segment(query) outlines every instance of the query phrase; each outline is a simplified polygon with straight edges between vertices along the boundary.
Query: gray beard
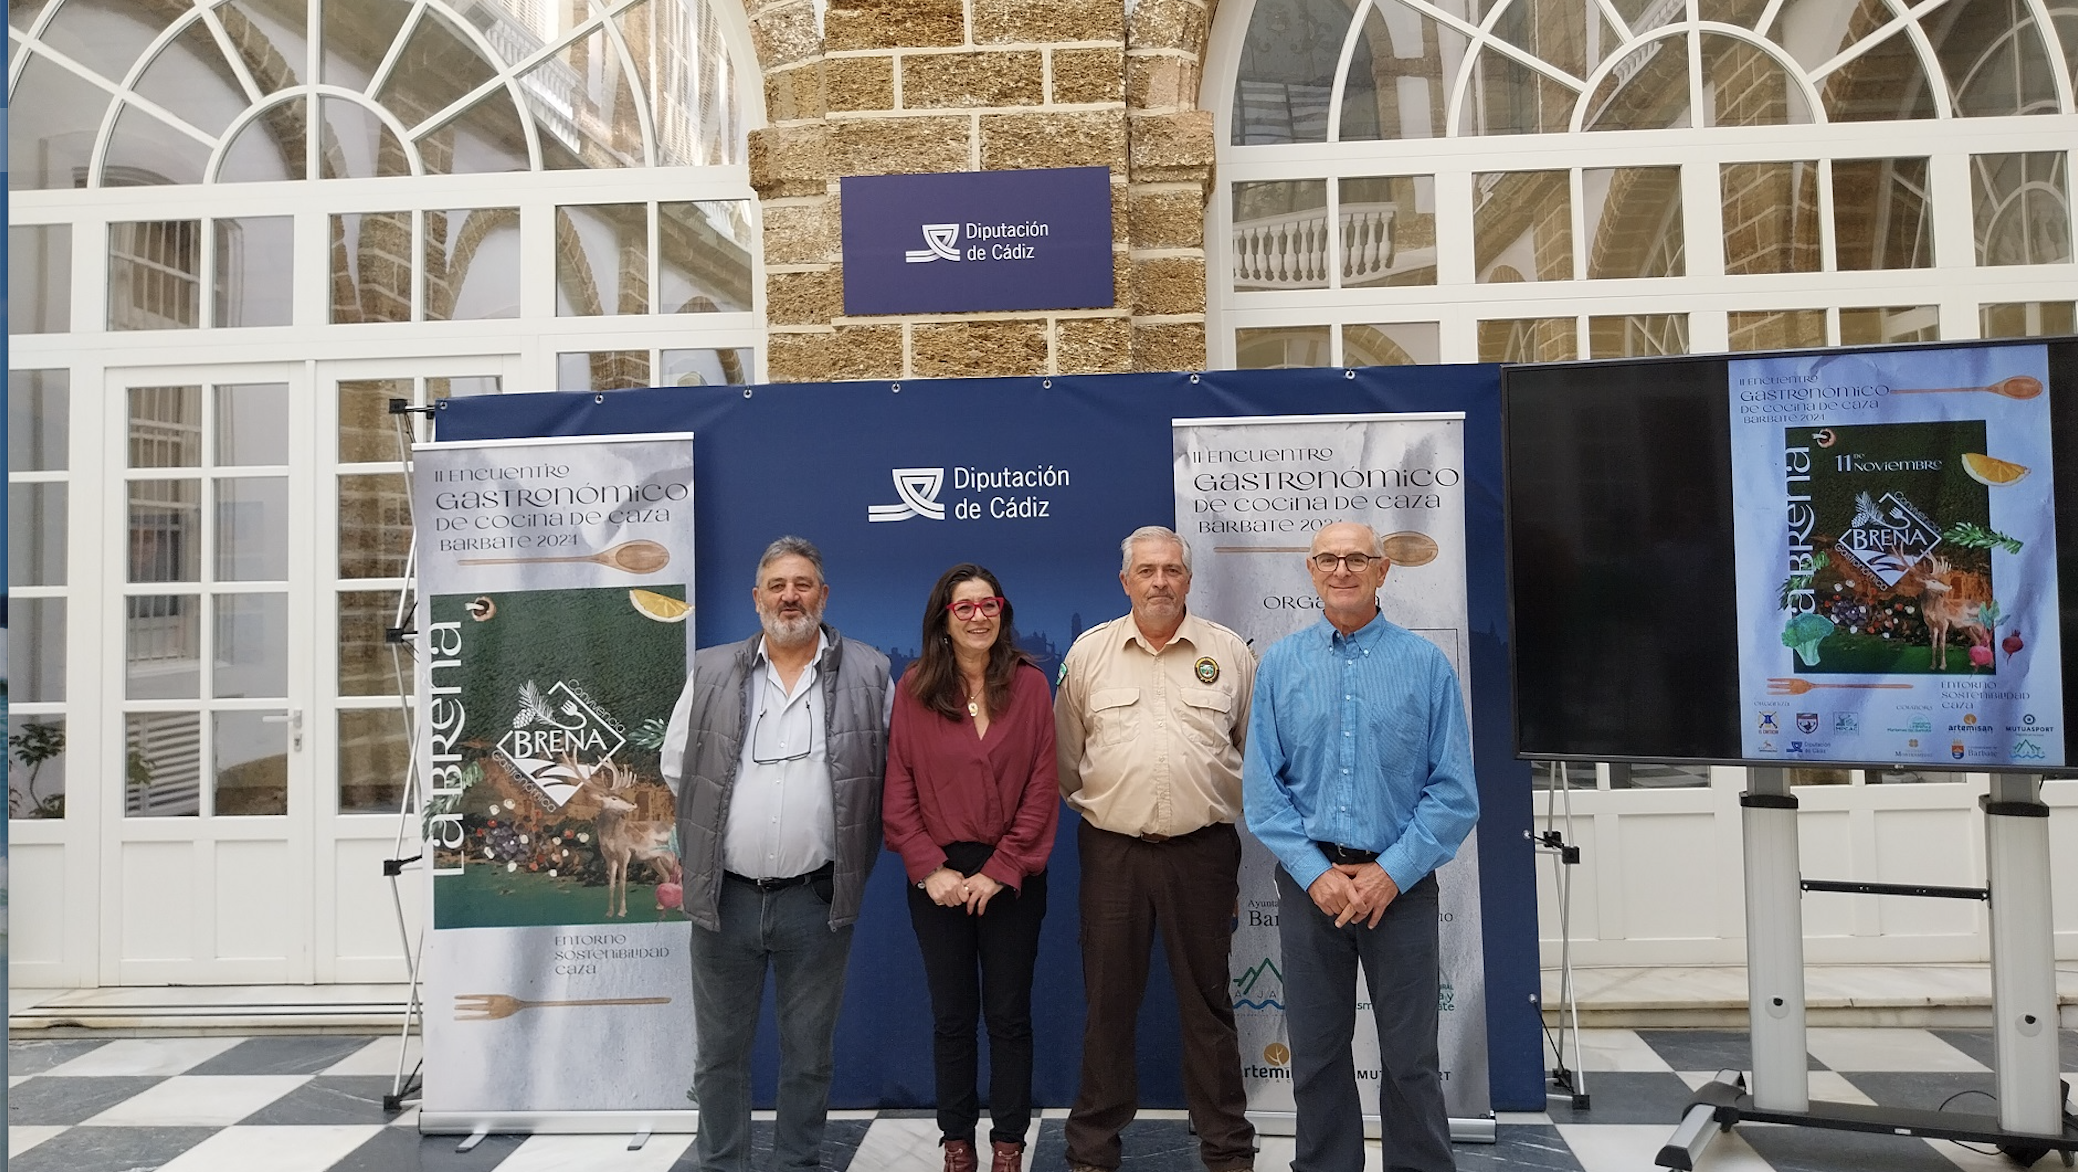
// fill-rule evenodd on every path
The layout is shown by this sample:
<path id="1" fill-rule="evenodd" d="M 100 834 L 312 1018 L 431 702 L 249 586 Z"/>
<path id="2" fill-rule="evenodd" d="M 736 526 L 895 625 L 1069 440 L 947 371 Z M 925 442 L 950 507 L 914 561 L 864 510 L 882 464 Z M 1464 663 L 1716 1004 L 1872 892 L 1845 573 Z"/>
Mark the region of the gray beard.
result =
<path id="1" fill-rule="evenodd" d="M 779 646 L 794 646 L 813 641 L 819 630 L 820 620 L 818 615 L 806 614 L 797 619 L 784 619 L 767 614 L 760 617 L 767 640 Z"/>

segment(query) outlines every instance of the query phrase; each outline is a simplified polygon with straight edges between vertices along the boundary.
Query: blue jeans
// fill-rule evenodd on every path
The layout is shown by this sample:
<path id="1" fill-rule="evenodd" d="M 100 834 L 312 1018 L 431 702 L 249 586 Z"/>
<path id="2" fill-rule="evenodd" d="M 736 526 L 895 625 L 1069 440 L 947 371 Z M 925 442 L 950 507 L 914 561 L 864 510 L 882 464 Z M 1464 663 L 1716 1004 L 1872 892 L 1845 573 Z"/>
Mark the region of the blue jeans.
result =
<path id="1" fill-rule="evenodd" d="M 828 925 L 830 906 L 807 883 L 766 893 L 730 878 L 720 883 L 720 932 L 692 927 L 690 949 L 697 1052 L 693 1085 L 700 1117 L 694 1149 L 701 1172 L 748 1172 L 751 1154 L 751 1060 L 768 966 L 775 976 L 780 1054 L 774 1165 L 783 1172 L 818 1168 L 833 1070 L 834 1028 L 843 995 L 852 926 L 833 931 Z"/>

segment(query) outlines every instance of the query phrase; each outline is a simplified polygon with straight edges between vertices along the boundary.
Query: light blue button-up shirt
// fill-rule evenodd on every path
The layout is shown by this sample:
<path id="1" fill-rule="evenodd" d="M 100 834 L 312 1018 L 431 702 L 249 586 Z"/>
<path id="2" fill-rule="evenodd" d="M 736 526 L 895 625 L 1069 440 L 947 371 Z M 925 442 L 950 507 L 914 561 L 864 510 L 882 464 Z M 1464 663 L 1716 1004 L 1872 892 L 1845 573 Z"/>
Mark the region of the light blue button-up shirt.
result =
<path id="1" fill-rule="evenodd" d="M 1263 656 L 1256 676 L 1244 763 L 1244 796 L 1247 825 L 1302 887 L 1308 887 L 1330 866 L 1317 841 L 1379 852 L 1379 863 L 1403 892 L 1453 857 L 1478 817 L 1478 800 L 1459 680 L 1437 646 L 1380 616 L 1350 636 L 1323 620 L 1278 642 Z"/>

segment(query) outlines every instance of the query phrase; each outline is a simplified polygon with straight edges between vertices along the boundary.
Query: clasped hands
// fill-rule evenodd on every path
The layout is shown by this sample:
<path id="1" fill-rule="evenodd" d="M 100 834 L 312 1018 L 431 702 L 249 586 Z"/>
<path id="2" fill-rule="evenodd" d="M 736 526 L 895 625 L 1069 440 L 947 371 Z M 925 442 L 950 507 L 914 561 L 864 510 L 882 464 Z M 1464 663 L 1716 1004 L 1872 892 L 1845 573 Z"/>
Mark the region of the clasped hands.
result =
<path id="1" fill-rule="evenodd" d="M 1335 926 L 1339 928 L 1368 916 L 1367 927 L 1376 928 L 1386 908 L 1400 892 L 1390 875 L 1376 862 L 1360 864 L 1333 864 L 1308 887 L 1308 894 L 1323 913 L 1335 917 Z"/>
<path id="2" fill-rule="evenodd" d="M 927 876 L 923 882 L 923 887 L 928 897 L 936 904 L 949 908 L 964 905 L 970 915 L 982 914 L 993 896 L 1002 889 L 1002 885 L 982 872 L 965 877 L 952 868 L 942 866 Z"/>

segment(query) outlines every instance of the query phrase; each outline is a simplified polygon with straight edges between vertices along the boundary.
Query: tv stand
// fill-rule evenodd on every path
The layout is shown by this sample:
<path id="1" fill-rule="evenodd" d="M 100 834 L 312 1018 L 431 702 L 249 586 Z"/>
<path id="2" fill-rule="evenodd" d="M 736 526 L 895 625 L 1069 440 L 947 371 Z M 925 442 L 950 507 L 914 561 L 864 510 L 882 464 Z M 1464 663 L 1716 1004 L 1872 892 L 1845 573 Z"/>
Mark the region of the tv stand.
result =
<path id="1" fill-rule="evenodd" d="M 1799 866 L 1797 807 L 1785 767 L 1752 768 L 1750 790 L 1742 795 L 1752 1084 L 1739 1071 L 1721 1071 L 1693 1097 L 1682 1121 L 1655 1161 L 1659 1167 L 1692 1172 L 1711 1139 L 1741 1122 L 1765 1122 L 1993 1144 L 2023 1168 L 2058 1150 L 2068 1168 L 2078 1147 L 2078 1118 L 2064 1108 L 2068 1093 L 2059 1076 L 2058 1022 L 2051 913 L 2048 807 L 2040 801 L 2040 775 L 1996 773 L 1982 805 L 1986 815 L 1986 889 L 1803 881 Z M 1810 1100 L 1808 1090 L 1801 898 L 1805 889 L 1866 891 L 1878 894 L 1985 899 L 1990 913 L 1997 1115 L 1903 1109 Z"/>

